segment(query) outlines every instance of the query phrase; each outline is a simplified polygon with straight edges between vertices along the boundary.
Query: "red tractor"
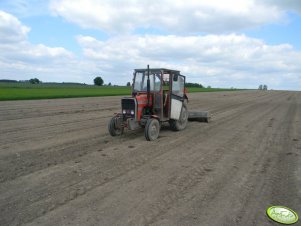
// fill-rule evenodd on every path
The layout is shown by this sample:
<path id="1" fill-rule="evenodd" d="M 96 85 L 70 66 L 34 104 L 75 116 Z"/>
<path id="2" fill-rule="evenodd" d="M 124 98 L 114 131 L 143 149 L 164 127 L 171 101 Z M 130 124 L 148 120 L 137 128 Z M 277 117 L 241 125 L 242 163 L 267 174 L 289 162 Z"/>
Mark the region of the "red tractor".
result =
<path id="1" fill-rule="evenodd" d="M 108 129 L 111 136 L 117 136 L 122 134 L 125 128 L 133 130 L 143 127 L 146 140 L 151 141 L 157 139 L 159 135 L 161 124 L 164 122 L 168 122 L 172 130 L 178 131 L 186 128 L 188 117 L 187 101 L 188 103 L 187 92 L 185 86 L 185 76 L 181 75 L 180 71 L 161 68 L 156 68 L 150 69 L 148 65 L 146 69 L 135 69 L 132 88 L 132 97 L 128 97 L 122 98 L 121 103 L 122 111 L 114 116 L 110 121 L 108 125 Z"/>

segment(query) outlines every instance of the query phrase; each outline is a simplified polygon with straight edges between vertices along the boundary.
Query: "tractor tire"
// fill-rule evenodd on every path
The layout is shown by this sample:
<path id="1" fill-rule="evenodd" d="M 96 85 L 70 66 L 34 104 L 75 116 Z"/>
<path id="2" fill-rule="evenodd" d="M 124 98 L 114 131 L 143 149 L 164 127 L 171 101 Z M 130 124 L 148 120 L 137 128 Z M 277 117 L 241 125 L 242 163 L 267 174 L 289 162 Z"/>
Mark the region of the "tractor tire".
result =
<path id="1" fill-rule="evenodd" d="M 179 131 L 185 129 L 188 121 L 188 117 L 189 113 L 188 112 L 187 106 L 184 102 L 183 104 L 179 120 L 170 119 L 169 122 L 170 126 L 173 131 Z"/>
<path id="2" fill-rule="evenodd" d="M 158 138 L 160 130 L 160 124 L 158 120 L 153 118 L 149 118 L 151 119 L 148 119 L 144 130 L 145 134 L 145 136 L 146 140 L 151 141 L 156 140 Z"/>
<path id="3" fill-rule="evenodd" d="M 108 130 L 111 136 L 119 136 L 123 133 L 123 129 L 125 128 L 122 127 L 118 128 L 117 126 L 116 128 L 115 119 L 117 118 L 115 115 L 114 118 L 113 116 L 109 122 L 108 126 Z"/>

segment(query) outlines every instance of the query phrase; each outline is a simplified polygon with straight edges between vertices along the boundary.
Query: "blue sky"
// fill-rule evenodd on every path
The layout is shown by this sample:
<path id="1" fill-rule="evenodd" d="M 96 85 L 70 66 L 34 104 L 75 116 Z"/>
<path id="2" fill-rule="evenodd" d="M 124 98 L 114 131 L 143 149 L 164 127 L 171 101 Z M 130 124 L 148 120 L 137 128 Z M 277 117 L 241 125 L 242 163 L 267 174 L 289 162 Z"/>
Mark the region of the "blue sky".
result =
<path id="1" fill-rule="evenodd" d="M 221 1 L 189 0 L 185 1 L 171 0 L 152 1 L 92 0 L 52 0 L 48 1 L 28 0 L 0 0 L 0 79 L 12 79 L 23 80 L 37 77 L 43 81 L 92 83 L 95 76 L 102 76 L 105 82 L 122 85 L 131 80 L 132 70 L 149 64 L 153 67 L 166 67 L 181 70 L 189 82 L 196 82 L 215 87 L 257 88 L 261 84 L 267 84 L 270 89 L 301 90 L 301 4 L 296 0 L 247 0 L 235 1 L 229 0 Z"/>
<path id="2" fill-rule="evenodd" d="M 274 23 L 263 25 L 257 28 L 252 29 L 245 31 L 245 34 L 251 37 L 253 37 L 265 40 L 267 44 L 274 45 L 280 44 L 283 43 L 288 43 L 292 45 L 295 49 L 300 51 L 301 49 L 301 19 L 300 15 L 299 15 L 295 13 L 288 13 L 285 18 L 282 22 Z"/>

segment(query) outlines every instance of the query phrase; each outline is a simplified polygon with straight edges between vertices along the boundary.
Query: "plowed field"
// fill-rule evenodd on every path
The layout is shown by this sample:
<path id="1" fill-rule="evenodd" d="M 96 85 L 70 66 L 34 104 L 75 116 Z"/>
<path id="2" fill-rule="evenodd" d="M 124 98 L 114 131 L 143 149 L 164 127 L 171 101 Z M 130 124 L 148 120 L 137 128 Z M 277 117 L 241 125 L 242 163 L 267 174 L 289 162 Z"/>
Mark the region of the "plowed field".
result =
<path id="1" fill-rule="evenodd" d="M 120 110 L 120 97 L 102 97 L 25 101 L 10 101 L 0 102 L 0 225 L 186 225 L 277 225 L 264 214 L 268 206 L 275 205 L 283 205 L 291 208 L 301 215 L 301 92 L 271 91 L 235 91 L 231 92 L 201 93 L 190 93 L 189 110 L 210 110 L 212 117 L 211 123 L 189 122 L 185 130 L 178 132 L 169 131 L 168 123 L 161 128 L 159 139 L 153 142 L 146 141 L 142 129 L 129 132 L 120 137 L 110 137 L 107 130 L 107 123 L 112 115 Z"/>

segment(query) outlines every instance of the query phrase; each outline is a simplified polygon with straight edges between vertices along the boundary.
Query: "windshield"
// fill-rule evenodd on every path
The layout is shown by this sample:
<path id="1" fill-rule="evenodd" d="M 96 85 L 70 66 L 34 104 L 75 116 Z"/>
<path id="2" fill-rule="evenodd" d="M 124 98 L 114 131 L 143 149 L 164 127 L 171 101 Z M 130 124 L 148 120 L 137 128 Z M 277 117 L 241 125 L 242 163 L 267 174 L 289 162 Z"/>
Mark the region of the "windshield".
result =
<path id="1" fill-rule="evenodd" d="M 147 91 L 147 71 L 145 72 L 137 72 L 135 75 L 134 87 L 134 91 Z M 160 72 L 151 72 L 149 78 L 150 76 L 150 91 L 160 91 L 161 83 L 160 79 L 161 75 Z"/>

